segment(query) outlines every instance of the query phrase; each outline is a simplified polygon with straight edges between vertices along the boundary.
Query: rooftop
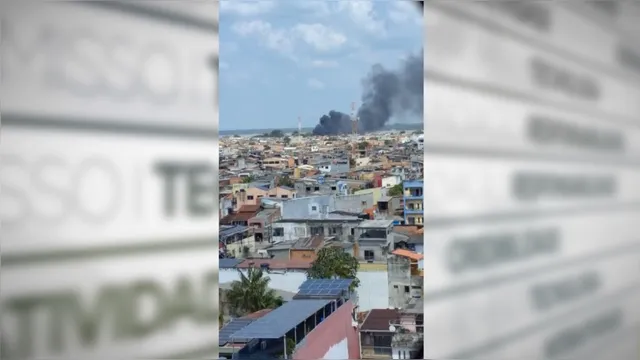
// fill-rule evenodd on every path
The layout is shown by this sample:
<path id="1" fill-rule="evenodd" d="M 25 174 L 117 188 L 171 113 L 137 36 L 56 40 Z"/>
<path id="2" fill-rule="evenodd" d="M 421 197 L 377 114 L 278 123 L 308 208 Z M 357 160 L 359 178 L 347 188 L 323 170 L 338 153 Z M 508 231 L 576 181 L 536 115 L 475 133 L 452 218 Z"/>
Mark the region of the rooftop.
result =
<path id="1" fill-rule="evenodd" d="M 297 260 L 289 260 L 267 259 L 247 259 L 242 262 L 236 266 L 236 268 L 243 269 L 260 267 L 264 264 L 268 265 L 270 270 L 308 270 L 311 266 L 311 261 Z"/>
<path id="2" fill-rule="evenodd" d="M 221 238 L 231 236 L 237 234 L 243 233 L 249 229 L 250 228 L 246 226 L 236 225 L 220 225 L 220 235 L 219 235 Z"/>
<path id="3" fill-rule="evenodd" d="M 393 220 L 381 219 L 377 220 L 365 220 L 360 223 L 358 227 L 359 228 L 387 228 L 392 226 L 393 224 Z"/>
<path id="4" fill-rule="evenodd" d="M 397 249 L 392 251 L 392 254 L 403 257 L 408 258 L 412 260 L 417 261 L 424 259 L 424 255 L 408 250 L 404 249 L 403 249 Z"/>
<path id="5" fill-rule="evenodd" d="M 284 304 L 263 317 L 258 319 L 234 333 L 229 337 L 235 341 L 236 338 L 245 339 L 277 339 L 282 337 L 290 330 L 314 314 L 328 304 L 334 300 L 320 299 L 306 299 L 304 300 L 293 300 Z"/>
<path id="6" fill-rule="evenodd" d="M 360 327 L 360 331 L 389 331 L 390 323 L 398 321 L 399 315 L 398 310 L 392 309 L 373 309 L 369 311 Z"/>

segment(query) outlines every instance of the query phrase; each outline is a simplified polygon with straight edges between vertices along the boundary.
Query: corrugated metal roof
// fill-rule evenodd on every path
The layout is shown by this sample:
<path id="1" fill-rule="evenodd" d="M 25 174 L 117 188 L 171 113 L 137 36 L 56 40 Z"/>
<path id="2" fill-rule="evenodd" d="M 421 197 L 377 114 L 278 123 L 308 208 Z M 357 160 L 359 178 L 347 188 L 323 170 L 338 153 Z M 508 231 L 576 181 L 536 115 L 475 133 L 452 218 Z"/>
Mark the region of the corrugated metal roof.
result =
<path id="1" fill-rule="evenodd" d="M 293 328 L 321 309 L 333 300 L 317 299 L 311 300 L 293 300 L 288 302 L 233 334 L 230 339 L 240 338 L 243 339 L 276 339 L 280 338 Z"/>

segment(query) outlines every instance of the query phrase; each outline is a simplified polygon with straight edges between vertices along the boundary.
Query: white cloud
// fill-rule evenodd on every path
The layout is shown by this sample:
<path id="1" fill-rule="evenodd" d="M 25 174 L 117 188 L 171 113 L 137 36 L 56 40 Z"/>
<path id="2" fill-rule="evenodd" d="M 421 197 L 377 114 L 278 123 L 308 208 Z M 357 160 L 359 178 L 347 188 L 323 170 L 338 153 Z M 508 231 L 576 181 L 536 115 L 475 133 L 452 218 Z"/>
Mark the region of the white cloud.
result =
<path id="1" fill-rule="evenodd" d="M 412 3 L 414 1 L 404 0 L 400 0 L 398 1 L 394 1 L 391 9 L 388 14 L 391 21 L 398 24 L 407 24 L 422 25 L 423 21 L 420 11 L 417 9 L 416 5 Z"/>
<path id="2" fill-rule="evenodd" d="M 308 86 L 315 89 L 323 89 L 325 86 L 325 84 L 319 80 L 314 78 L 310 78 L 307 82 Z"/>
<path id="3" fill-rule="evenodd" d="M 347 40 L 346 36 L 324 25 L 316 23 L 317 24 L 299 24 L 294 27 L 293 31 L 306 43 L 310 45 L 319 51 L 325 51 L 335 49 L 341 47 Z"/>
<path id="4" fill-rule="evenodd" d="M 242 36 L 255 36 L 267 47 L 293 57 L 293 50 L 297 41 L 301 41 L 311 46 L 318 51 L 325 51 L 334 49 L 343 45 L 347 40 L 344 35 L 329 28 L 321 24 L 299 24 L 290 29 L 285 29 L 275 28 L 271 23 L 260 20 L 254 20 L 235 23 L 232 27 L 233 31 Z"/>
<path id="5" fill-rule="evenodd" d="M 331 8 L 326 0 L 307 0 L 303 1 L 297 1 L 293 3 L 299 8 L 307 11 L 316 16 L 320 16 L 320 17 L 329 15 L 333 12 Z"/>
<path id="6" fill-rule="evenodd" d="M 317 59 L 319 60 L 314 60 L 311 62 L 311 66 L 321 68 L 328 68 L 337 67 L 338 65 L 339 64 L 335 61 L 331 60 L 323 60 Z"/>
<path id="7" fill-rule="evenodd" d="M 255 21 L 239 22 L 233 25 L 232 30 L 243 36 L 255 36 L 259 37 L 259 40 L 264 42 L 264 45 L 274 50 L 289 54 L 293 51 L 293 42 L 291 37 L 285 30 L 274 28 L 270 23 L 260 20 L 253 20 Z"/>
<path id="8" fill-rule="evenodd" d="M 373 3 L 371 0 L 361 0 L 357 1 L 344 1 L 338 2 L 338 11 L 347 12 L 352 21 L 358 26 L 368 32 L 376 34 L 383 35 L 385 32 L 384 22 L 379 18 L 374 10 Z"/>
<path id="9" fill-rule="evenodd" d="M 250 1 L 244 0 L 225 0 L 220 2 L 220 13 L 230 13 L 235 14 L 241 16 L 252 16 L 265 13 L 271 11 L 275 6 L 275 2 L 270 0 L 254 0 Z"/>

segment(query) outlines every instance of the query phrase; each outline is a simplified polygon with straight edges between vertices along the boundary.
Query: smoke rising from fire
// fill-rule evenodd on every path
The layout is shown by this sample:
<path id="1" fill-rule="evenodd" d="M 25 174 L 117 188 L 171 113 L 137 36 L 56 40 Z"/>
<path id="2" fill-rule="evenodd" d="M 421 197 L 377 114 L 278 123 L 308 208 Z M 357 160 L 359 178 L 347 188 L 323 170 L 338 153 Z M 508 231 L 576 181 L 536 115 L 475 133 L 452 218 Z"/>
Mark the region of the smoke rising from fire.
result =
<path id="1" fill-rule="evenodd" d="M 423 56 L 421 51 L 418 55 L 409 55 L 397 70 L 386 69 L 380 64 L 374 65 L 362 82 L 363 88 L 362 103 L 356 114 L 358 118 L 358 133 L 380 130 L 392 117 L 399 118 L 405 117 L 422 119 L 423 113 Z M 332 109 L 328 114 L 321 117 L 318 124 L 312 132 L 316 135 L 325 135 L 344 134 L 352 132 L 352 125 L 350 115 Z"/>

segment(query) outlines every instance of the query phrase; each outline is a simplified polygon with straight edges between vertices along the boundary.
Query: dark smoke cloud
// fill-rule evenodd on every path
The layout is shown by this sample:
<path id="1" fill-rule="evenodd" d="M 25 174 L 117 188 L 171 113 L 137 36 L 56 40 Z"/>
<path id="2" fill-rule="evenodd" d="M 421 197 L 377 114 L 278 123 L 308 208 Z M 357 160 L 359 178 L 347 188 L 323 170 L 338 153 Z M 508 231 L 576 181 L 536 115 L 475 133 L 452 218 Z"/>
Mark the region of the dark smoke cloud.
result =
<path id="1" fill-rule="evenodd" d="M 367 76 L 362 80 L 363 88 L 362 103 L 357 113 L 358 119 L 358 133 L 380 130 L 393 117 L 401 118 L 405 117 L 422 119 L 423 113 L 423 57 L 421 51 L 419 55 L 409 55 L 402 63 L 399 70 L 389 70 L 378 64 L 374 65 Z M 332 109 L 328 115 L 323 115 L 312 134 L 321 135 L 347 134 L 352 132 L 351 120 L 349 115 Z"/>

